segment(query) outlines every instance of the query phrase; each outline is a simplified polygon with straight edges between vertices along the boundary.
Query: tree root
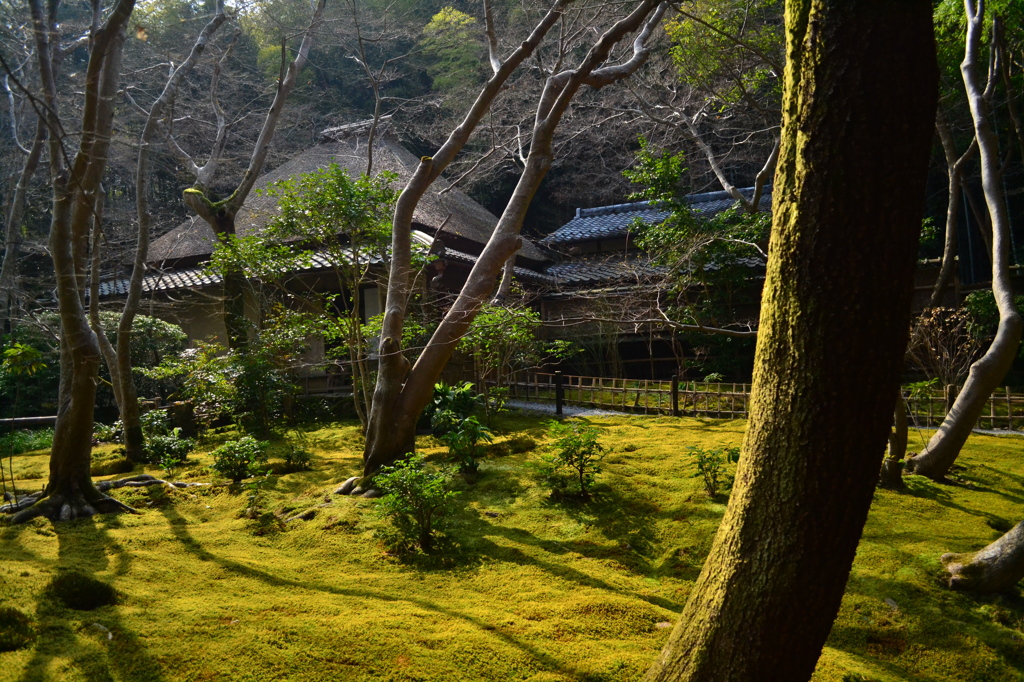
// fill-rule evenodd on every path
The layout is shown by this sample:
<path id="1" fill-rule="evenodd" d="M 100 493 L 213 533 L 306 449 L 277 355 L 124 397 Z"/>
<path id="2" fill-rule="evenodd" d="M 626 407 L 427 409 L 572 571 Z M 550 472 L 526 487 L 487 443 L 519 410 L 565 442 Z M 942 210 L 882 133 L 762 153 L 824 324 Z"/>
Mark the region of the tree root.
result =
<path id="1" fill-rule="evenodd" d="M 137 510 L 105 494 L 107 491 L 124 487 L 145 487 L 155 485 L 163 485 L 176 489 L 204 486 L 210 484 L 165 481 L 146 474 L 142 474 L 112 481 L 100 481 L 95 487 L 97 495 L 87 498 L 84 494 L 71 497 L 58 494 L 48 495 L 45 490 L 23 497 L 16 502 L 0 506 L 0 513 L 13 514 L 10 524 L 21 524 L 41 516 L 56 522 L 88 517 L 101 513 L 124 513 L 139 514 Z"/>

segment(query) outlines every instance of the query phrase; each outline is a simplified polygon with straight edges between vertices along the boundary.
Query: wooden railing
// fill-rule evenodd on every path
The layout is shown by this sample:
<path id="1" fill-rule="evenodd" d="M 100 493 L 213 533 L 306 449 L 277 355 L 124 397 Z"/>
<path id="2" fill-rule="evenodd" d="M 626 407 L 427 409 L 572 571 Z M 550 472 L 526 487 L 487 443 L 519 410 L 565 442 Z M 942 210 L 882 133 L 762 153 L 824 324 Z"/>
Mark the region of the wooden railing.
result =
<path id="1" fill-rule="evenodd" d="M 656 414 L 726 419 L 747 418 L 749 411 L 750 383 L 715 383 L 672 380 L 641 380 L 531 372 L 514 375 L 509 385 L 509 396 L 514 399 L 579 406 L 637 414 Z M 989 398 L 987 408 L 976 424 L 978 429 L 1024 430 L 1024 394 L 1014 394 L 1004 387 Z M 920 427 L 937 427 L 944 419 L 947 409 L 947 397 L 942 391 L 920 392 L 904 391 L 910 425 Z"/>

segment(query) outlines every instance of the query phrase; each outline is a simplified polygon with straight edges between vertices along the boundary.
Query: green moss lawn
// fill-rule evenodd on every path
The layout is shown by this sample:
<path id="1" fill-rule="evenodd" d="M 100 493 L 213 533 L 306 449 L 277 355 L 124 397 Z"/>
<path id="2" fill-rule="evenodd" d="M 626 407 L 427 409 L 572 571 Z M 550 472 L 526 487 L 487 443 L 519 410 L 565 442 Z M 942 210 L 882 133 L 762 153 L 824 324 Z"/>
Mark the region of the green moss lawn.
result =
<path id="1" fill-rule="evenodd" d="M 136 516 L 108 516 L 56 525 L 42 519 L 20 527 L 0 527 L 0 603 L 31 616 L 37 635 L 34 646 L 0 654 L 0 680 L 533 680 L 637 680 L 660 649 L 695 580 L 724 508 L 725 498 L 707 499 L 686 447 L 739 445 L 745 422 L 639 417 L 591 417 L 613 452 L 607 456 L 591 502 L 552 502 L 529 465 L 543 453 L 545 430 L 539 418 L 511 416 L 499 424 L 500 440 L 526 432 L 541 444 L 531 452 L 487 456 L 475 484 L 460 483 L 459 509 L 438 557 L 394 557 L 379 539 L 373 500 L 335 496 L 329 493 L 360 467 L 359 430 L 349 424 L 319 428 L 306 434 L 315 456 L 312 471 L 276 475 L 267 483 L 263 521 L 243 517 L 250 490 L 223 485 L 174 491 L 161 488 L 121 489 L 114 494 L 142 512 Z M 944 589 L 939 555 L 981 548 L 1024 515 L 1024 443 L 1019 437 L 975 436 L 969 442 L 951 486 L 911 476 L 907 493 L 878 491 L 841 610 L 814 678 L 821 681 L 1010 680 L 1024 679 L 1024 600 L 1018 595 L 980 599 Z M 118 603 L 91 611 L 68 610 L 49 595 L 45 587 L 58 573 L 74 569 L 114 586 Z M 34 452 L 12 458 L 20 489 L 39 487 L 47 469 L 46 453 Z M 215 436 L 173 478 L 214 483 L 206 467 Z M 442 462 L 445 449 L 425 436 L 419 446 L 433 461 Z M 316 516 L 278 528 L 277 520 L 314 508 Z M 116 455 L 106 446 L 96 448 L 97 472 Z M 921 435 L 912 432 L 911 448 L 920 447 Z"/>

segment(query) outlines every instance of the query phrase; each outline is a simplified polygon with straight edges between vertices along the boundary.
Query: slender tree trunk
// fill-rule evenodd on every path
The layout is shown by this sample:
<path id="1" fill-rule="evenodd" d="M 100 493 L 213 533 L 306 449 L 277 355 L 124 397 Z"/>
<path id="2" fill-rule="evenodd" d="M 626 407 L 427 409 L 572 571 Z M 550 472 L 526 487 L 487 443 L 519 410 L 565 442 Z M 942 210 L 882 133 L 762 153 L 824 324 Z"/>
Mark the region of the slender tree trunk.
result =
<path id="1" fill-rule="evenodd" d="M 35 136 L 19 176 L 7 213 L 7 221 L 4 258 L 0 267 L 0 333 L 8 332 L 17 292 L 17 267 L 22 239 L 22 224 L 29 185 L 37 170 L 46 138 L 46 127 L 41 119 L 37 121 Z"/>
<path id="2" fill-rule="evenodd" d="M 893 419 L 893 427 L 889 437 L 888 453 L 883 461 L 879 482 L 879 486 L 883 488 L 899 490 L 906 487 L 902 477 L 903 459 L 906 454 L 908 443 L 908 433 L 907 406 L 900 388 L 894 410 Z"/>
<path id="3" fill-rule="evenodd" d="M 948 184 L 944 247 L 940 269 L 927 308 L 935 308 L 941 305 L 943 294 L 951 282 L 955 271 L 958 242 L 957 226 L 961 195 L 962 175 L 964 166 L 977 150 L 977 142 L 974 138 L 966 152 L 958 157 L 954 138 L 951 128 L 939 108 L 936 120 L 936 129 L 942 145 L 947 165 Z"/>
<path id="4" fill-rule="evenodd" d="M 729 504 L 707 560 L 669 641 L 646 677 L 646 681 L 802 681 L 810 678 L 837 611 L 873 494 L 892 416 L 909 326 L 912 284 L 937 90 L 937 78 L 930 3 L 926 0 L 845 1 L 791 0 L 786 4 L 787 64 L 784 86 L 782 145 L 773 194 L 776 203 L 756 354 L 749 427 Z"/>
<path id="5" fill-rule="evenodd" d="M 1014 302 L 1012 284 L 1010 280 L 1010 224 L 1003 188 L 998 139 L 989 120 L 991 95 L 995 82 L 994 69 L 987 88 L 983 88 L 978 72 L 981 35 L 984 29 L 984 7 L 980 0 L 975 7 L 973 0 L 966 0 L 968 19 L 967 45 L 961 69 L 971 109 L 980 156 L 983 190 L 992 226 L 992 287 L 1000 317 L 996 335 L 988 351 L 971 366 L 967 379 L 952 408 L 923 451 L 907 460 L 907 471 L 939 480 L 949 471 L 986 406 L 988 399 L 1001 382 L 1016 356 L 1024 324 Z"/>
<path id="6" fill-rule="evenodd" d="M 989 593 L 1007 590 L 1015 586 L 1024 576 L 1024 520 L 997 540 L 978 552 L 966 554 L 946 554 L 941 557 L 941 561 L 950 575 L 948 582 L 949 587 L 967 591 Z"/>

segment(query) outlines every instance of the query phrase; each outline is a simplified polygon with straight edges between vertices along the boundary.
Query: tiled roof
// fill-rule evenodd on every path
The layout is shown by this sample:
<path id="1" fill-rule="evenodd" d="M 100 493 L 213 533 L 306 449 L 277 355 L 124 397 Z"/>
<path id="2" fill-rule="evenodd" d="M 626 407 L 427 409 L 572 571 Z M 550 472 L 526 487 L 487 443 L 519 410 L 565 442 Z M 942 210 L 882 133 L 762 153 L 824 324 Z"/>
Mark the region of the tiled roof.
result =
<path id="1" fill-rule="evenodd" d="M 553 279 L 555 285 L 572 288 L 581 286 L 604 285 L 615 282 L 637 284 L 651 281 L 668 273 L 668 268 L 652 264 L 650 260 L 640 255 L 629 257 L 618 256 L 586 259 L 576 259 L 554 264 L 547 268 L 545 273 Z M 736 258 L 735 264 L 753 269 L 765 267 L 764 261 L 758 257 Z M 720 266 L 715 263 L 708 263 L 703 266 L 708 271 L 718 270 Z"/>
<path id="2" fill-rule="evenodd" d="M 546 271 L 556 285 L 580 286 L 619 281 L 638 282 L 664 273 L 665 269 L 652 265 L 646 258 L 624 258 L 620 257 L 583 260 L 575 260 L 554 264 L 548 267 Z"/>
<path id="3" fill-rule="evenodd" d="M 645 201 L 585 209 L 577 209 L 576 217 L 560 228 L 540 241 L 542 245 L 549 246 L 625 236 L 637 219 L 647 224 L 655 224 L 668 217 L 669 211 L 653 202 Z M 697 215 L 711 217 L 733 206 L 737 201 L 724 191 L 687 195 L 684 199 Z M 771 207 L 771 187 L 765 187 L 759 205 L 759 210 L 768 211 Z M 746 188 L 739 191 L 748 199 L 752 198 L 754 189 Z"/>
<path id="4" fill-rule="evenodd" d="M 222 281 L 220 275 L 210 274 L 205 266 L 162 272 L 156 272 L 146 275 L 143 280 L 143 291 L 148 293 L 155 291 L 168 291 L 184 289 L 198 289 L 218 284 Z M 101 281 L 99 285 L 99 294 L 101 298 L 112 296 L 127 296 L 129 285 L 129 278 L 123 278 L 114 280 Z"/>
<path id="5" fill-rule="evenodd" d="M 147 293 L 158 291 L 167 291 L 187 289 L 198 289 L 222 283 L 221 276 L 210 273 L 205 265 L 157 272 L 144 276 L 143 291 Z M 128 294 L 129 279 L 124 278 L 100 282 L 99 293 L 101 298 L 112 296 L 124 296 Z M 331 268 L 335 266 L 328 254 L 322 251 L 313 253 L 308 264 L 296 270 L 296 272 L 306 272 Z M 554 283 L 555 279 L 543 273 L 516 266 L 513 272 L 522 279 L 539 283 Z M 452 249 L 446 248 L 444 257 L 474 265 L 478 257 Z M 380 256 L 373 256 L 368 259 L 370 263 L 375 265 L 384 262 Z"/>
<path id="6" fill-rule="evenodd" d="M 515 265 L 514 270 L 515 275 L 523 280 L 530 281 L 537 283 L 551 284 L 555 284 L 555 278 L 547 274 L 521 267 Z M 466 253 L 449 248 L 446 248 L 444 252 L 444 258 L 471 264 L 476 264 L 477 257 Z"/>

